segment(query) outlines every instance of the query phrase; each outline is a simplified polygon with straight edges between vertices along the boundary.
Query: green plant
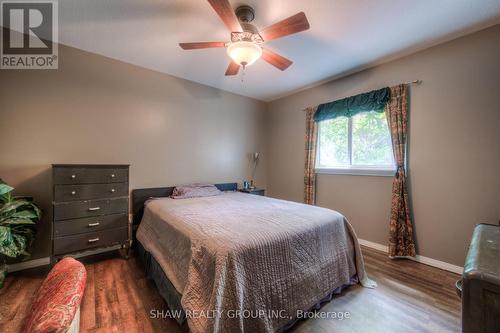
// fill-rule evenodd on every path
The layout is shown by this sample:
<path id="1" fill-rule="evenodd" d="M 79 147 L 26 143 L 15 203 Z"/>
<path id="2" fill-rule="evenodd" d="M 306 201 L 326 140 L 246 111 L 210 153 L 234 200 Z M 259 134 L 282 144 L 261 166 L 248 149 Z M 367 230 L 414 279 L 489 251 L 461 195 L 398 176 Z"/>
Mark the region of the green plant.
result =
<path id="1" fill-rule="evenodd" d="M 12 195 L 13 188 L 0 179 L 0 288 L 2 287 L 6 272 L 5 257 L 17 258 L 22 257 L 26 258 L 30 256 L 27 250 L 34 239 L 36 231 L 35 224 L 41 219 L 41 211 L 33 202 L 32 197 L 17 197 Z"/>

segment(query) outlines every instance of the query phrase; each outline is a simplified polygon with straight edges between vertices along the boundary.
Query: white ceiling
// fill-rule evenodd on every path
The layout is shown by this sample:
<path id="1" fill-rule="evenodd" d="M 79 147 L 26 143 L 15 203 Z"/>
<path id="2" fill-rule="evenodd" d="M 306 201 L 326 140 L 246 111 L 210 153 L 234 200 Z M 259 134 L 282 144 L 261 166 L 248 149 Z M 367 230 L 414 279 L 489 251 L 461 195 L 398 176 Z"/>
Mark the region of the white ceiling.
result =
<path id="1" fill-rule="evenodd" d="M 266 46 L 295 62 L 287 71 L 282 72 L 261 60 L 247 68 L 243 83 L 240 76 L 225 78 L 224 73 L 229 61 L 224 49 L 215 49 L 184 51 L 178 47 L 178 42 L 229 40 L 229 34 L 224 25 L 206 0 L 59 0 L 59 41 L 64 44 L 239 94 L 269 101 L 305 87 L 345 73 L 435 44 L 500 22 L 500 0 L 341 0 L 260 0 L 230 1 L 234 8 L 241 4 L 251 5 L 256 12 L 255 26 L 262 28 L 301 11 L 306 13 L 311 26 L 310 30 L 270 42 Z"/>

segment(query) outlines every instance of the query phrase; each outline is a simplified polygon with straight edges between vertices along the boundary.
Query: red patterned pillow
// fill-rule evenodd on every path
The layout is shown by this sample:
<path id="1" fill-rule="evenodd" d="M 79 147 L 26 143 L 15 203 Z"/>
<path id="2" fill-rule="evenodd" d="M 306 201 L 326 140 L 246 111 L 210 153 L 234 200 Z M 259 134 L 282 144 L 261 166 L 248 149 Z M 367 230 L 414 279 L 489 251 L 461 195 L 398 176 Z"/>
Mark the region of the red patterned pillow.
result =
<path id="1" fill-rule="evenodd" d="M 82 263 L 72 258 L 68 257 L 58 262 L 50 272 L 38 291 L 25 322 L 22 332 L 66 332 L 70 326 L 73 319 L 79 307 L 84 292 L 86 281 L 86 270 Z"/>

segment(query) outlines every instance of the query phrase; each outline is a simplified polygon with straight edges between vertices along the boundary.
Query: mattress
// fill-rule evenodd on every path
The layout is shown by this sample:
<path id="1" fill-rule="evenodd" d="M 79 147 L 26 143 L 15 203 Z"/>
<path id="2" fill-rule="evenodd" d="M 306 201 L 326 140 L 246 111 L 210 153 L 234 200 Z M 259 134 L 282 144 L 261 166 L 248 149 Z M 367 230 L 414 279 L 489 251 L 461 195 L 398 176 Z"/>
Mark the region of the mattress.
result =
<path id="1" fill-rule="evenodd" d="M 354 275 L 366 286 L 375 286 L 366 276 L 363 261 L 355 233 L 345 217 L 333 210 L 238 192 L 226 192 L 218 196 L 184 199 L 161 198 L 149 200 L 146 204 L 143 218 L 137 233 L 137 239 L 159 264 L 169 280 L 181 296 L 181 303 L 186 315 L 191 332 L 235 332 L 240 331 L 263 332 L 275 332 L 297 315 L 298 311 L 308 309 L 335 289 L 349 283 Z"/>

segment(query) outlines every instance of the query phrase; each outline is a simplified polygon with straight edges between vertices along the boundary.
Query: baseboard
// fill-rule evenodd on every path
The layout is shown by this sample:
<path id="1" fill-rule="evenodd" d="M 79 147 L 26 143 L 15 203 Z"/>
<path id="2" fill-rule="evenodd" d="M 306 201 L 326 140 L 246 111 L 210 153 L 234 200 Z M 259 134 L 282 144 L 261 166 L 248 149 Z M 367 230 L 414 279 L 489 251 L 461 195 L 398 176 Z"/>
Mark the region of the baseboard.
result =
<path id="1" fill-rule="evenodd" d="M 370 248 L 378 250 L 384 252 L 388 252 L 388 246 L 373 242 L 362 239 L 358 239 L 359 244 Z"/>
<path id="2" fill-rule="evenodd" d="M 427 265 L 428 265 L 458 274 L 462 274 L 463 270 L 463 267 L 458 266 L 448 263 L 423 256 L 418 255 L 414 258 L 410 257 L 407 258 Z M 13 264 L 8 265 L 8 271 L 13 272 L 32 268 L 41 266 L 50 265 L 50 258 L 48 257 L 25 261 Z M 384 252 L 388 252 L 388 246 L 362 239 L 358 239 L 359 243 L 364 246 L 377 250 Z M 73 256 L 77 258 L 93 254 L 104 252 L 110 250 L 110 248 L 105 249 L 99 249 L 85 253 L 80 254 Z M 119 245 L 115 248 L 118 249 Z"/>
<path id="3" fill-rule="evenodd" d="M 463 267 L 455 265 L 423 256 L 417 255 L 416 258 L 411 258 L 411 259 L 424 264 L 438 268 L 455 273 L 461 275 L 462 275 L 463 271 Z"/>
<path id="4" fill-rule="evenodd" d="M 32 268 L 42 266 L 49 265 L 50 263 L 50 259 L 49 257 L 46 257 L 42 258 L 24 261 L 17 263 L 7 265 L 7 268 L 8 272 L 13 272 Z"/>
<path id="5" fill-rule="evenodd" d="M 425 256 L 417 255 L 415 258 L 411 257 L 407 257 L 407 258 L 418 262 L 424 264 L 434 267 L 442 269 L 448 271 L 461 275 L 463 271 L 463 267 L 455 265 L 434 259 Z M 382 251 L 388 253 L 388 246 L 373 242 L 361 239 L 358 239 L 359 243 L 364 246 L 377 250 Z"/>

